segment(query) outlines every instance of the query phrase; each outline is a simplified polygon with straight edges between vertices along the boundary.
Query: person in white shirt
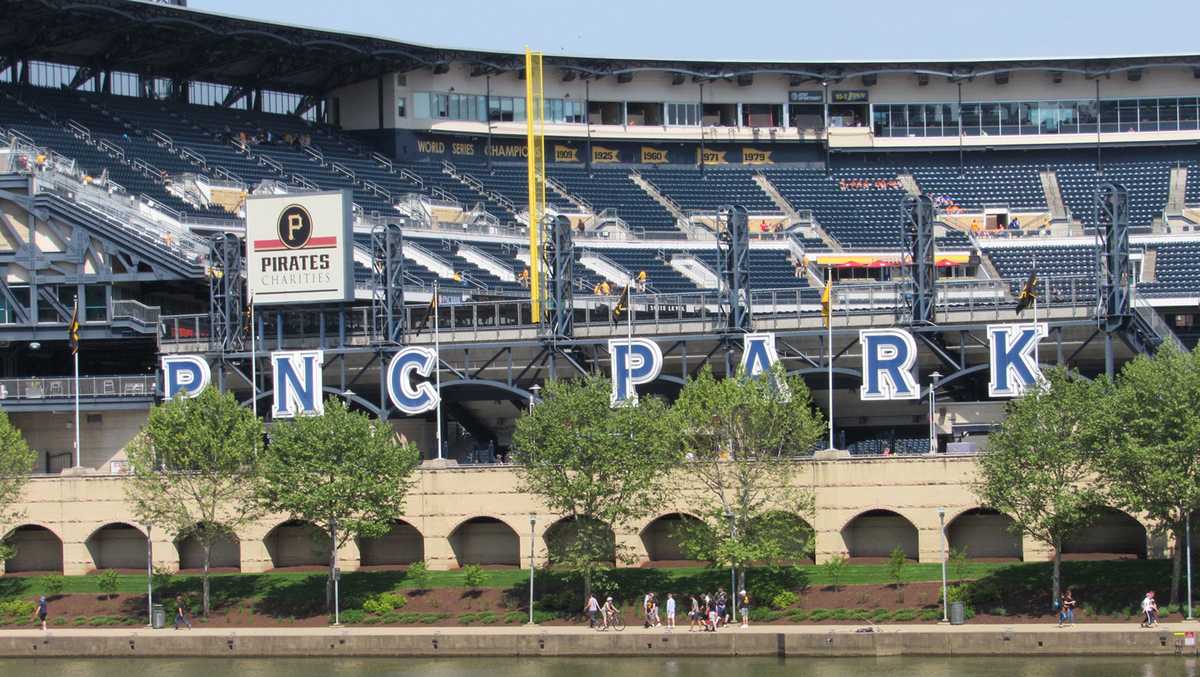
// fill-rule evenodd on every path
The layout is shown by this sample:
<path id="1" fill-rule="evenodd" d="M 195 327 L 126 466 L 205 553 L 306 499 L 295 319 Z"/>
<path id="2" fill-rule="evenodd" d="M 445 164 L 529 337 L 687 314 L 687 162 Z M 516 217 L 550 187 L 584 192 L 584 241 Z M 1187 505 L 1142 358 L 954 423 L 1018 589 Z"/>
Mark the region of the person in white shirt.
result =
<path id="1" fill-rule="evenodd" d="M 588 599 L 584 609 L 589 619 L 589 628 L 595 628 L 597 618 L 599 611 L 599 604 L 594 594 L 591 594 Z"/>
<path id="2" fill-rule="evenodd" d="M 667 630 L 673 629 L 675 625 L 676 603 L 672 593 L 668 593 L 666 605 L 666 610 Z"/>
<path id="3" fill-rule="evenodd" d="M 1157 624 L 1158 618 L 1158 609 L 1154 591 L 1148 591 L 1142 601 L 1141 606 L 1144 616 L 1141 627 L 1153 627 Z"/>

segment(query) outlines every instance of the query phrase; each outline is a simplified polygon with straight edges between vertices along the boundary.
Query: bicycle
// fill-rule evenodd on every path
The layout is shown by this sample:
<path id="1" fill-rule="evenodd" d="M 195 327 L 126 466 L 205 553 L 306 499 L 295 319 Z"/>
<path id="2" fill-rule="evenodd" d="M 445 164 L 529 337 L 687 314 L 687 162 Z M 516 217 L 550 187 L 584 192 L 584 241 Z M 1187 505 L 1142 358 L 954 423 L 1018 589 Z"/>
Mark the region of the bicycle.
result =
<path id="1" fill-rule="evenodd" d="M 602 631 L 611 628 L 617 631 L 623 631 L 626 626 L 622 614 L 620 610 L 616 610 L 612 612 L 605 613 L 605 623 L 599 626 L 598 630 Z"/>

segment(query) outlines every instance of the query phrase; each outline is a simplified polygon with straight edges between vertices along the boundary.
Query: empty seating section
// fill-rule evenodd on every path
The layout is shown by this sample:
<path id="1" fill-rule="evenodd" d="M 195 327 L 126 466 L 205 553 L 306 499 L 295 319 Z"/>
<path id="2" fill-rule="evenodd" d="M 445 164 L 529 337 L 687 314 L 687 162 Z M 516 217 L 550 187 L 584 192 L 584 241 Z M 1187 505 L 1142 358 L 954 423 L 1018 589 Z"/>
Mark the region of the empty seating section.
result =
<path id="1" fill-rule="evenodd" d="M 783 250 L 770 250 L 750 249 L 751 285 L 753 289 L 782 289 L 808 286 L 807 275 L 797 276 L 795 267 L 789 259 L 790 252 Z M 714 249 L 709 250 L 699 250 L 690 252 L 707 265 L 720 276 L 721 267 L 718 252 Z"/>
<path id="2" fill-rule="evenodd" d="M 1037 167 L 1026 164 L 1005 164 L 990 166 L 965 166 L 960 173 L 959 167 L 934 166 L 925 167 L 915 166 L 907 168 L 916 180 L 923 193 L 935 196 L 944 196 L 962 209 L 977 210 L 987 205 L 1006 204 L 1012 210 L 1042 211 L 1047 209 L 1045 197 Z"/>
<path id="3" fill-rule="evenodd" d="M 558 180 L 568 191 L 588 201 L 598 211 L 607 208 L 614 209 L 617 216 L 636 228 L 644 229 L 648 234 L 654 231 L 678 233 L 673 215 L 645 192 L 630 179 L 628 169 L 592 167 L 591 172 L 581 167 L 554 166 L 547 171 L 552 178 Z"/>
<path id="4" fill-rule="evenodd" d="M 750 213 L 779 213 L 779 208 L 754 180 L 753 172 L 743 169 L 711 169 L 702 174 L 697 170 L 689 168 L 661 168 L 653 171 L 643 171 L 642 176 L 651 183 L 662 193 L 686 210 L 713 210 L 721 205 L 730 204 L 743 205 Z"/>
<path id="5" fill-rule="evenodd" d="M 458 166 L 459 171 L 478 180 L 490 191 L 496 192 L 514 204 L 518 212 L 524 209 L 528 203 L 528 193 L 527 168 L 523 165 L 507 165 L 495 164 L 489 169 L 485 166 L 463 165 Z M 562 212 L 572 212 L 579 210 L 566 200 L 562 199 L 552 190 L 547 189 L 546 196 L 548 206 Z"/>
<path id="6" fill-rule="evenodd" d="M 817 222 L 844 246 L 855 248 L 894 248 L 900 245 L 899 222 L 900 202 L 905 193 L 901 188 L 878 188 L 842 190 L 843 181 L 896 180 L 896 172 L 869 168 L 853 169 L 838 169 L 827 175 L 823 170 L 771 168 L 764 172 L 784 197 L 797 209 L 811 209 Z"/>
<path id="7" fill-rule="evenodd" d="M 1049 291 L 1052 299 L 1069 299 L 1071 295 L 1089 298 L 1096 294 L 1095 275 L 1097 263 L 1095 246 L 1050 246 L 1046 247 L 995 248 L 984 251 L 993 262 L 1001 277 L 1011 281 L 1011 291 L 1015 296 L 1035 265 L 1042 284 L 1050 284 Z"/>
<path id="8" fill-rule="evenodd" d="M 1184 294 L 1191 295 L 1200 294 L 1200 241 L 1183 243 L 1159 245 L 1156 249 L 1155 282 L 1139 283 L 1137 288 L 1140 293 L 1159 296 Z"/>
<path id="9" fill-rule="evenodd" d="M 1104 163 L 1102 175 L 1097 175 L 1095 161 L 1088 162 L 1084 161 L 1055 164 L 1063 200 L 1073 217 L 1087 226 L 1095 225 L 1095 190 L 1101 182 L 1114 182 L 1122 184 L 1129 191 L 1130 225 L 1136 227 L 1150 226 L 1154 219 L 1161 216 L 1168 199 L 1171 164 L 1166 162 L 1134 161 Z"/>

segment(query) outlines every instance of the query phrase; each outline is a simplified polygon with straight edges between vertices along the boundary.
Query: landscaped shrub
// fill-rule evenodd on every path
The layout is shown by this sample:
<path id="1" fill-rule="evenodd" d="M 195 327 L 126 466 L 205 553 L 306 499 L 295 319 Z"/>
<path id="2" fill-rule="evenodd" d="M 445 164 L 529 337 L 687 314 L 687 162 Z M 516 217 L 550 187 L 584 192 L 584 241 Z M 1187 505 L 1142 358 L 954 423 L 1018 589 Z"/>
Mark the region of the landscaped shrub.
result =
<path id="1" fill-rule="evenodd" d="M 65 580 L 63 576 L 58 574 L 49 574 L 39 579 L 39 586 L 43 594 L 50 598 L 61 594 L 65 586 Z"/>
<path id="2" fill-rule="evenodd" d="M 894 612 L 891 620 L 897 622 L 910 622 L 916 619 L 918 615 L 916 610 L 910 609 L 901 609 Z"/>
<path id="3" fill-rule="evenodd" d="M 389 592 L 384 592 L 367 598 L 362 605 L 362 610 L 365 612 L 378 615 L 388 613 L 404 607 L 407 603 L 407 598 L 401 594 Z"/>
<path id="4" fill-rule="evenodd" d="M 798 595 L 791 591 L 781 591 L 771 598 L 770 605 L 773 609 L 785 609 L 795 605 L 799 599 Z"/>
<path id="5" fill-rule="evenodd" d="M 799 623 L 809 619 L 809 611 L 802 609 L 792 609 L 788 614 L 788 619 L 793 622 Z"/>
<path id="6" fill-rule="evenodd" d="M 31 617 L 34 611 L 36 606 L 33 602 L 19 599 L 11 599 L 0 601 L 0 617 Z"/>
<path id="7" fill-rule="evenodd" d="M 815 622 L 819 622 L 827 620 L 833 617 L 833 611 L 828 609 L 818 608 L 810 611 L 808 615 L 808 620 Z"/>
<path id="8" fill-rule="evenodd" d="M 116 570 L 110 569 L 106 569 L 98 574 L 97 579 L 97 585 L 100 590 L 105 593 L 107 597 L 111 598 L 116 592 L 119 586 L 119 574 Z"/>
<path id="9" fill-rule="evenodd" d="M 430 572 L 427 565 L 424 561 L 419 561 L 411 564 L 405 573 L 405 579 L 411 583 L 415 589 L 424 589 L 428 584 L 430 577 Z"/>
<path id="10" fill-rule="evenodd" d="M 476 589 L 482 586 L 486 579 L 486 575 L 480 566 L 476 564 L 467 564 L 462 570 L 465 585 L 471 589 Z"/>

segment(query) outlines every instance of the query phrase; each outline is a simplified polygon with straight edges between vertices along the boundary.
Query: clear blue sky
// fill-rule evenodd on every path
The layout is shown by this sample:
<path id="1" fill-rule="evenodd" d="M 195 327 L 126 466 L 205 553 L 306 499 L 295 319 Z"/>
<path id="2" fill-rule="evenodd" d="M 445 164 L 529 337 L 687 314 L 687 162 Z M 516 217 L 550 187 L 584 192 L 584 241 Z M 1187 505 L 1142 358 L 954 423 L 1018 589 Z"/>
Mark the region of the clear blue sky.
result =
<path id="1" fill-rule="evenodd" d="M 998 57 L 1035 57 L 1200 52 L 1200 3 L 1195 0 L 967 0 L 906 3 L 893 0 L 793 0 L 789 2 L 715 2 L 711 0 L 307 0 L 189 0 L 193 8 L 246 17 L 452 47 L 520 51 L 527 45 L 551 54 L 658 58 L 806 60 L 920 59 L 941 60 Z"/>

